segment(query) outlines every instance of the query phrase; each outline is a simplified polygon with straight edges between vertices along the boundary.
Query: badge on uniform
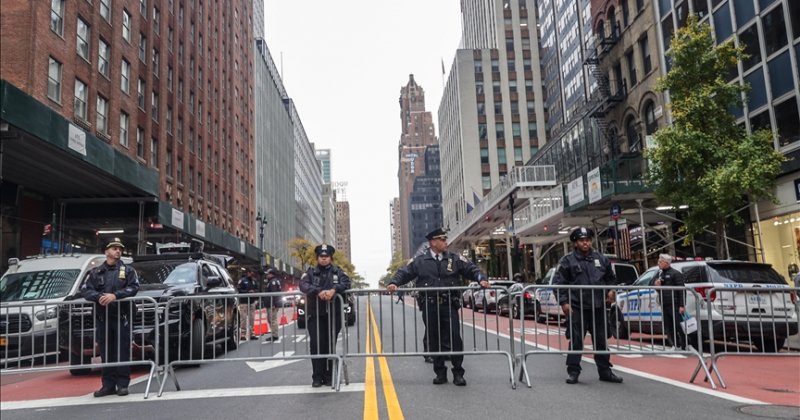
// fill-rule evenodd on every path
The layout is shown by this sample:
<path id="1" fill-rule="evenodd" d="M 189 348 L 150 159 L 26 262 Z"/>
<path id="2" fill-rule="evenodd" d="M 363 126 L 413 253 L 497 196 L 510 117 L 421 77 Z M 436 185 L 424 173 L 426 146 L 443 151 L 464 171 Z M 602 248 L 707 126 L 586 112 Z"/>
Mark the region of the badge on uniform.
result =
<path id="1" fill-rule="evenodd" d="M 339 284 L 339 276 L 337 275 L 333 275 L 333 283 L 335 284 Z"/>
<path id="2" fill-rule="evenodd" d="M 595 259 L 594 262 L 595 267 L 600 268 L 601 266 L 599 259 Z"/>
<path id="3" fill-rule="evenodd" d="M 126 279 L 125 270 L 124 268 L 121 268 L 119 272 L 119 279 L 120 281 L 124 281 Z"/>
<path id="4" fill-rule="evenodd" d="M 448 258 L 448 262 L 447 269 L 448 272 L 452 272 L 453 270 L 453 260 L 452 258 Z"/>

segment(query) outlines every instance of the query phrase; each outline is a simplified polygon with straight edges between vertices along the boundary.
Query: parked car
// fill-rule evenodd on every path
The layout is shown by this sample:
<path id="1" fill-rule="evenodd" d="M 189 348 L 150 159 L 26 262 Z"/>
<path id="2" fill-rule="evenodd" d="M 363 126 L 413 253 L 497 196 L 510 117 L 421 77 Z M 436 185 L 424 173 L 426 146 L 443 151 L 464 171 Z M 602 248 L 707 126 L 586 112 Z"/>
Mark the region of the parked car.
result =
<path id="1" fill-rule="evenodd" d="M 58 326 L 58 316 L 59 306 L 67 297 L 75 294 L 91 269 L 103 263 L 106 257 L 102 254 L 78 254 L 76 255 L 47 255 L 30 257 L 22 260 L 14 258 L 9 260 L 9 268 L 0 280 L 0 349 L 0 366 L 10 359 L 35 357 L 59 352 Z M 35 303 L 33 306 L 9 307 L 9 305 Z M 131 262 L 126 256 L 124 260 Z M 74 361 L 75 365 L 81 361 Z"/>
<path id="2" fill-rule="evenodd" d="M 479 288 L 473 292 L 473 307 L 475 311 L 483 311 L 487 313 L 491 311 L 496 311 L 498 299 L 507 293 L 507 289 L 515 284 L 513 281 L 493 280 L 489 280 L 490 286 L 489 288 Z"/>
<path id="3" fill-rule="evenodd" d="M 535 298 L 533 293 L 523 290 L 526 285 L 522 283 L 516 283 L 508 288 L 508 293 L 499 297 L 497 304 L 497 310 L 499 315 L 509 315 L 515 319 L 521 319 L 521 310 L 524 305 L 525 317 L 531 315 L 536 316 L 539 312 L 538 303 Z"/>
<path id="4" fill-rule="evenodd" d="M 163 326 L 168 325 L 170 358 L 201 359 L 205 347 L 217 344 L 227 344 L 227 349 L 236 349 L 239 343 L 239 320 L 236 293 L 231 277 L 218 259 L 207 254 L 197 253 L 181 254 L 172 254 L 135 256 L 131 265 L 139 275 L 140 287 L 137 297 L 151 296 L 158 304 L 137 302 L 131 320 L 133 353 L 153 357 L 156 350 L 164 357 L 166 334 Z M 94 348 L 94 318 L 91 314 L 93 304 L 86 304 L 84 308 L 73 308 L 61 317 L 61 324 L 72 323 L 73 329 L 61 328 L 61 342 L 78 361 L 92 356 Z M 169 302 L 172 298 L 186 296 L 220 295 L 229 294 L 231 298 L 218 298 L 211 300 L 185 300 L 178 302 Z M 162 327 L 159 348 L 155 347 L 156 318 Z"/>
<path id="5" fill-rule="evenodd" d="M 549 319 L 555 318 L 556 319 L 565 320 L 564 313 L 559 304 L 556 289 L 545 287 L 535 289 L 535 293 L 540 311 L 537 315 L 537 320 L 545 322 Z M 616 275 L 618 284 L 632 284 L 638 276 L 638 272 L 635 266 L 626 263 L 612 262 L 612 269 Z M 552 286 L 555 278 L 556 267 L 553 267 L 548 270 L 543 280 L 543 284 Z"/>
<path id="6" fill-rule="evenodd" d="M 696 313 L 695 293 L 686 293 L 685 307 L 687 312 L 698 319 L 702 333 L 708 332 L 708 322 L 713 323 L 714 339 L 750 343 L 760 350 L 772 352 L 783 347 L 787 337 L 798 332 L 798 315 L 795 310 L 796 296 L 778 273 L 768 264 L 740 261 L 687 261 L 673 263 L 672 267 L 682 272 L 686 278 L 686 287 L 697 292 L 704 300 L 700 305 L 700 313 Z M 662 334 L 662 311 L 658 292 L 654 289 L 619 291 L 610 314 L 613 325 L 612 332 L 617 338 L 624 339 L 632 332 L 651 334 Z M 733 287 L 762 288 L 771 290 L 786 289 L 785 293 L 779 292 L 761 293 L 749 290 L 733 292 L 729 291 L 709 292 L 712 287 Z M 659 267 L 651 267 L 633 284 L 637 286 L 653 286 Z M 693 334 L 688 337 L 693 347 L 698 348 L 697 336 Z M 705 302 L 710 302 L 712 311 L 710 320 Z"/>
<path id="7" fill-rule="evenodd" d="M 462 307 L 469 308 L 474 308 L 474 294 L 480 287 L 478 282 L 473 281 L 469 283 L 468 288 L 462 292 Z"/>
<path id="8" fill-rule="evenodd" d="M 347 326 L 351 326 L 355 325 L 357 315 L 354 295 L 349 293 L 345 295 L 344 307 L 345 325 Z M 297 296 L 296 303 L 297 323 L 297 327 L 302 329 L 306 328 L 306 296 L 301 294 Z"/>

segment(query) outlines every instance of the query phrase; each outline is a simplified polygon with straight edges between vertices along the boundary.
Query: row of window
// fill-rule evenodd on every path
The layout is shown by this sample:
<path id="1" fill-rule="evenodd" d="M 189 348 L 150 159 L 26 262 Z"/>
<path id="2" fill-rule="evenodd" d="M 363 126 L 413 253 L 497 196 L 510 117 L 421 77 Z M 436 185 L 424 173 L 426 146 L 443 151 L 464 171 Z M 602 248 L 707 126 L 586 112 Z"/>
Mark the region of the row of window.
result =
<path id="1" fill-rule="evenodd" d="M 495 124 L 495 139 L 505 139 L 505 123 L 499 122 Z M 478 134 L 479 140 L 488 140 L 487 124 L 483 123 L 478 123 Z M 536 122 L 528 122 L 528 133 L 530 139 L 536 139 L 538 136 L 538 128 Z M 512 136 L 516 139 L 521 137 L 521 123 L 512 123 Z"/>

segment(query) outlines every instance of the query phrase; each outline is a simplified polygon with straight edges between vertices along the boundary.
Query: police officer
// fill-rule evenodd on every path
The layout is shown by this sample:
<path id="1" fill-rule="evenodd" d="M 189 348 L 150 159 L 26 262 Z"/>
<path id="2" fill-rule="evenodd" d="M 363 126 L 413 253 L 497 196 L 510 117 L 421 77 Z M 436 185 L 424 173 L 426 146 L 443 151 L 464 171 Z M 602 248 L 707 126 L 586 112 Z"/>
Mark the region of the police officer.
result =
<path id="1" fill-rule="evenodd" d="M 243 340 L 257 339 L 254 329 L 255 304 L 257 300 L 244 297 L 240 297 L 240 303 L 238 306 L 240 317 L 240 328 L 240 338 Z M 237 290 L 239 294 L 246 294 L 258 292 L 258 282 L 254 268 L 247 267 L 245 275 L 239 281 L 237 285 Z"/>
<path id="2" fill-rule="evenodd" d="M 98 344 L 103 362 L 129 362 L 131 348 L 130 339 L 131 331 L 130 327 L 131 307 L 127 302 L 115 303 L 119 299 L 135 296 L 139 288 L 138 278 L 134 269 L 124 264 L 121 260 L 123 245 L 118 237 L 108 242 L 105 248 L 106 262 L 92 269 L 86 281 L 81 287 L 81 294 L 85 299 L 96 303 L 95 314 L 95 340 Z M 129 394 L 128 388 L 130 381 L 130 366 L 102 367 L 102 387 L 93 393 L 94 397 L 103 397 L 115 393 L 121 397 Z"/>
<path id="3" fill-rule="evenodd" d="M 684 292 L 675 290 L 666 290 L 661 292 L 661 302 L 663 317 L 664 329 L 668 339 L 673 347 L 683 350 L 686 348 L 684 333 L 680 331 L 681 318 L 685 311 L 684 302 Z M 685 287 L 685 277 L 681 272 L 671 267 L 672 257 L 668 254 L 660 254 L 658 260 L 659 272 L 655 281 L 655 286 L 660 286 Z"/>
<path id="4" fill-rule="evenodd" d="M 341 294 L 351 287 L 350 277 L 339 267 L 332 264 L 332 257 L 336 251 L 332 245 L 322 244 L 314 248 L 318 265 L 310 267 L 301 279 L 300 289 L 306 296 L 306 303 L 307 325 L 312 355 L 323 354 L 335 354 L 336 343 L 341 327 L 342 298 L 336 298 L 336 294 Z M 331 386 L 333 370 L 333 359 L 325 358 L 313 358 L 312 363 L 312 387 Z"/>
<path id="5" fill-rule="evenodd" d="M 281 309 L 282 305 L 282 300 L 280 296 L 269 296 L 262 299 L 262 305 L 268 313 L 269 326 L 271 335 L 265 338 L 265 342 L 279 341 L 278 318 L 278 313 Z M 282 291 L 282 286 L 280 281 L 276 276 L 276 270 L 271 268 L 266 271 L 266 277 L 265 292 L 270 293 L 278 293 Z"/>
<path id="6" fill-rule="evenodd" d="M 607 349 L 607 332 L 605 306 L 606 292 L 601 289 L 578 290 L 574 289 L 558 289 L 559 303 L 569 323 L 570 350 L 582 351 L 584 337 L 587 331 L 591 334 L 595 350 L 603 351 Z M 590 229 L 581 227 L 571 231 L 570 238 L 574 245 L 574 251 L 560 259 L 553 283 L 559 285 L 613 285 L 617 282 L 608 258 L 591 249 L 594 232 Z M 610 355 L 606 354 L 593 354 L 601 381 L 616 383 L 620 383 L 624 380 L 611 371 Z M 565 381 L 569 384 L 576 384 L 581 371 L 581 354 L 568 354 L 566 361 L 568 377 Z"/>
<path id="7" fill-rule="evenodd" d="M 430 245 L 430 251 L 414 258 L 396 273 L 387 287 L 388 292 L 395 292 L 399 286 L 407 283 L 416 278 L 416 286 L 421 288 L 428 287 L 455 287 L 463 285 L 462 276 L 474 281 L 478 281 L 485 288 L 490 287 L 486 277 L 477 266 L 465 258 L 447 250 L 447 233 L 440 228 L 425 235 Z M 422 292 L 421 301 L 428 351 L 435 352 L 448 351 L 463 352 L 463 343 L 460 334 L 459 321 L 460 296 L 454 296 L 448 291 Z M 466 386 L 462 364 L 464 355 L 452 355 L 451 360 L 454 385 Z M 433 384 L 443 384 L 447 382 L 447 372 L 444 356 L 434 356 L 433 365 L 436 376 L 433 380 Z"/>

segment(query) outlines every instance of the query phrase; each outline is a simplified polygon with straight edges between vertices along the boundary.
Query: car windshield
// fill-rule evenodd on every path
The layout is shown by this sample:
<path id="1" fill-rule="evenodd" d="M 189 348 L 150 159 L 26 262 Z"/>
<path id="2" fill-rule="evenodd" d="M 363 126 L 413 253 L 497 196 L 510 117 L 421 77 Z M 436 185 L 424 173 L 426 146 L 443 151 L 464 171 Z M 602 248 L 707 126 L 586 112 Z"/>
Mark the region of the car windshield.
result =
<path id="1" fill-rule="evenodd" d="M 77 268 L 67 270 L 53 270 L 30 272 L 7 274 L 0 281 L 0 301 L 5 302 L 60 298 L 66 296 L 75 283 L 80 272 Z"/>
<path id="2" fill-rule="evenodd" d="M 738 283 L 761 284 L 786 284 L 777 272 L 768 265 L 756 264 L 732 264 L 728 263 L 722 264 L 717 264 L 709 263 L 708 266 L 710 270 L 712 282 L 719 283 Z"/>
<path id="3" fill-rule="evenodd" d="M 193 262 L 177 261 L 144 261 L 131 264 L 136 270 L 141 284 L 147 284 L 184 285 L 191 284 L 197 284 L 197 264 Z"/>

